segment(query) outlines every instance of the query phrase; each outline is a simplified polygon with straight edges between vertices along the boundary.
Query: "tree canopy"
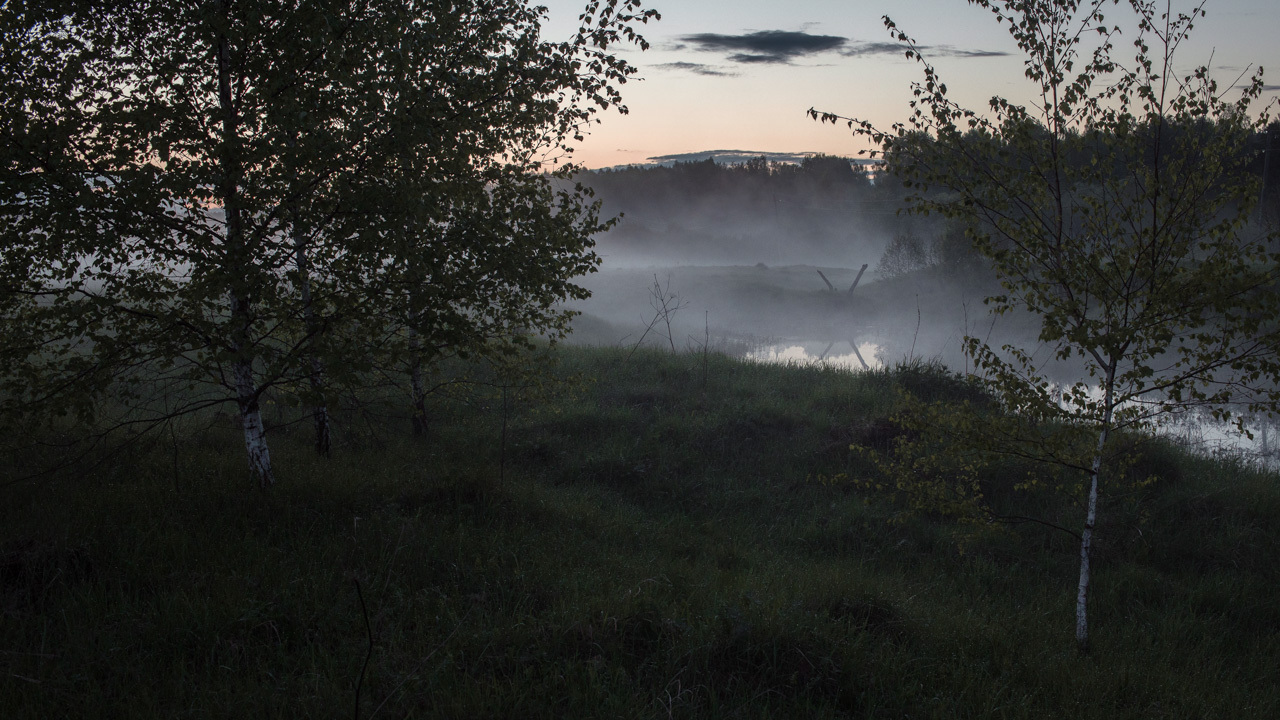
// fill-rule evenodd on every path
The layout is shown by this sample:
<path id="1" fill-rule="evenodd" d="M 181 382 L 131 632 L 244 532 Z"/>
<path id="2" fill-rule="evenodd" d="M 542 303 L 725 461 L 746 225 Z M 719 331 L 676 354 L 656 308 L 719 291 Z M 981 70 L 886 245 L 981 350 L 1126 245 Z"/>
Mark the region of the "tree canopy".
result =
<path id="1" fill-rule="evenodd" d="M 85 417 L 125 411 L 131 424 L 157 417 L 153 389 L 166 381 L 187 388 L 180 411 L 233 401 L 243 424 L 252 475 L 263 485 L 273 480 L 259 403 L 271 388 L 304 387 L 321 408 L 328 383 L 360 384 L 370 368 L 408 364 L 411 353 L 428 363 L 445 348 L 478 351 L 526 332 L 563 330 L 565 319 L 554 301 L 582 293 L 570 279 L 596 265 L 589 236 L 607 226 L 581 188 L 554 187 L 543 173 L 566 162 L 598 111 L 622 107 L 618 88 L 636 70 L 610 51 L 624 41 L 646 46 L 634 27 L 657 16 L 634 0 L 590 0 L 572 37 L 556 43 L 541 36 L 545 10 L 523 0 L 409 1 L 395 0 L 224 0 L 204 4 L 153 0 L 104 4 L 69 1 L 6 4 L 0 10 L 0 136 L 4 139 L 0 172 L 0 314 L 4 336 L 3 402 L 10 413 L 76 412 Z"/>

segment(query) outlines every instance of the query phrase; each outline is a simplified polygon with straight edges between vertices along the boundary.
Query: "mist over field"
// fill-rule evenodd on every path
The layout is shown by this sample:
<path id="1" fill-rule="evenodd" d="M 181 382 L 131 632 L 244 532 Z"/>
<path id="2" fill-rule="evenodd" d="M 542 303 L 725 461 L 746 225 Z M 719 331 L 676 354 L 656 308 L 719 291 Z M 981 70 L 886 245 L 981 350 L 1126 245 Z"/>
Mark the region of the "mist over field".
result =
<path id="1" fill-rule="evenodd" d="M 620 217 L 615 228 L 596 237 L 600 269 L 576 281 L 592 295 L 568 306 L 579 312 L 569 343 L 610 347 L 658 347 L 680 352 L 709 350 L 766 362 L 823 364 L 854 369 L 890 366 L 909 360 L 936 361 L 959 373 L 973 369 L 962 349 L 965 336 L 974 336 L 997 348 L 1009 344 L 1026 350 L 1050 378 L 1073 383 L 1085 370 L 1078 359 L 1056 360 L 1051 347 L 1039 342 L 1040 318 L 1018 311 L 996 317 L 984 300 L 1001 291 L 993 270 L 971 248 L 962 231 L 939 218 L 908 215 L 902 183 L 886 176 L 877 181 L 869 169 L 845 158 L 818 156 L 795 162 L 771 162 L 763 157 L 737 163 L 706 160 L 582 173 L 577 179 L 595 190 L 605 217 Z M 1266 442 L 1239 438 L 1229 427 L 1197 417 L 1174 421 L 1172 433 L 1239 447 L 1241 443 L 1266 451 Z M 1272 423 L 1256 418 L 1254 428 L 1269 430 Z"/>
<path id="2" fill-rule="evenodd" d="M 966 248 L 962 233 L 939 219 L 906 215 L 901 183 L 879 181 L 849 159 L 819 156 L 796 163 L 771 163 L 762 158 L 735 165 L 710 161 L 586 173 L 577 178 L 594 189 L 606 216 L 621 216 L 614 229 L 597 237 L 597 253 L 604 259 L 599 271 L 578 280 L 593 296 L 569 306 L 581 312 L 569 342 L 599 345 L 659 345 L 680 350 L 698 349 L 708 341 L 713 348 L 766 360 L 806 362 L 820 360 L 852 367 L 892 364 L 907 357 L 939 359 L 960 370 L 964 364 L 960 342 L 965 334 L 1026 333 L 1026 323 L 1003 319 L 995 324 L 982 301 L 995 286 L 991 276 Z"/>
<path id="3" fill-rule="evenodd" d="M 933 222 L 912 221 L 897 214 L 903 205 L 902 188 L 873 183 L 872 176 L 846 159 L 819 155 L 797 163 L 768 162 L 763 156 L 744 163 L 720 163 L 712 158 L 669 166 L 633 167 L 584 173 L 578 178 L 596 191 L 606 217 L 619 216 L 617 227 L 599 237 L 597 250 L 610 268 L 683 265 L 790 265 L 855 266 L 876 260 L 894 234 L 934 226 Z"/>

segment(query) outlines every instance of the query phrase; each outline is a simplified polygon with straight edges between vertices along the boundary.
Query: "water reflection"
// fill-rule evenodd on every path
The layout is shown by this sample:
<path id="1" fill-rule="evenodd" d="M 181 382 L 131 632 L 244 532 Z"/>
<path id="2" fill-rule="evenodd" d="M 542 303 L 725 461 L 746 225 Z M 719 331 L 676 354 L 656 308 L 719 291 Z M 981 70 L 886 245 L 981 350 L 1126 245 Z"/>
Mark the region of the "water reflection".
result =
<path id="1" fill-rule="evenodd" d="M 1209 412 L 1202 409 L 1192 409 L 1159 418 L 1155 424 L 1155 432 L 1197 453 L 1236 461 L 1261 468 L 1280 470 L 1280 418 L 1249 417 L 1245 424 L 1252 437 L 1239 433 L 1233 421 L 1225 422 L 1214 418 Z M 768 339 L 746 341 L 751 347 L 741 355 L 752 361 L 781 364 L 822 365 L 857 370 L 883 368 L 884 346 L 875 342 L 862 342 L 855 345 L 845 341 Z M 1088 394 L 1096 400 L 1101 400 L 1102 393 L 1099 387 Z"/>
<path id="2" fill-rule="evenodd" d="M 1157 429 L 1159 433 L 1173 440 L 1184 447 L 1204 455 L 1232 459 L 1268 469 L 1280 469 L 1280 426 L 1276 418 L 1260 417 L 1246 418 L 1245 427 L 1251 436 L 1239 432 L 1234 421 L 1224 421 L 1213 418 L 1208 411 L 1183 413 L 1160 422 Z"/>
<path id="3" fill-rule="evenodd" d="M 857 370 L 882 368 L 883 364 L 879 356 L 881 351 L 880 345 L 870 342 L 865 342 L 854 345 L 848 342 L 812 341 L 786 341 L 762 346 L 749 351 L 745 357 L 751 360 L 770 363 L 806 365 L 825 365 Z"/>

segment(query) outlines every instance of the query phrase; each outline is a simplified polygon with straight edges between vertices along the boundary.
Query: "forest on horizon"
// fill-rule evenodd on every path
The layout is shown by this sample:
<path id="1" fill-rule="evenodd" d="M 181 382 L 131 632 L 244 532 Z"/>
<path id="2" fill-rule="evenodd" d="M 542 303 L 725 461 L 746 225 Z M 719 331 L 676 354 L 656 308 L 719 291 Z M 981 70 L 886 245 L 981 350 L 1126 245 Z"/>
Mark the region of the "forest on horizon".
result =
<path id="1" fill-rule="evenodd" d="M 907 191 L 891 163 L 872 170 L 848 157 L 816 154 L 798 163 L 773 161 L 762 155 L 742 163 L 720 162 L 713 156 L 697 161 L 588 170 L 578 173 L 574 179 L 591 188 L 602 203 L 602 217 L 620 216 L 617 226 L 595 238 L 606 265 L 746 264 L 804 264 L 857 267 L 869 255 L 877 259 L 897 236 L 912 237 L 928 243 L 945 234 L 943 219 L 908 215 Z M 1268 157 L 1267 148 L 1280 146 L 1280 121 L 1275 121 L 1265 134 L 1254 134 L 1245 151 L 1252 156 L 1248 170 L 1262 180 L 1265 173 L 1265 212 L 1274 213 L 1280 182 L 1280 159 Z"/>

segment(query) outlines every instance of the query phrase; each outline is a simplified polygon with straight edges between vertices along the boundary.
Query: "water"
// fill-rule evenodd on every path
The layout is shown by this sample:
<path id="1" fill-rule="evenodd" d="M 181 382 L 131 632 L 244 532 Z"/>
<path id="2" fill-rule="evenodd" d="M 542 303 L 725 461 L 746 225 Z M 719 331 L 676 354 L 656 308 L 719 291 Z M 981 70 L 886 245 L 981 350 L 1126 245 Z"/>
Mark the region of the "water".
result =
<path id="1" fill-rule="evenodd" d="M 1207 412 L 1191 412 L 1163 419 L 1157 427 L 1157 432 L 1200 454 L 1218 457 L 1230 458 L 1271 470 L 1280 470 L 1280 419 L 1264 417 L 1247 418 L 1244 424 L 1250 435 L 1240 432 L 1233 421 L 1225 422 L 1214 418 Z"/>
<path id="2" fill-rule="evenodd" d="M 878 369 L 884 366 L 880 356 L 882 346 L 873 342 L 862 342 L 855 347 L 848 341 L 813 341 L 787 340 L 761 346 L 748 352 L 744 357 L 758 362 L 805 365 L 824 365 L 855 370 Z"/>
<path id="3" fill-rule="evenodd" d="M 1160 418 L 1155 429 L 1157 433 L 1173 440 L 1179 444 L 1201 454 L 1234 459 L 1268 469 L 1280 469 L 1280 418 L 1248 418 L 1245 425 L 1253 437 L 1240 433 L 1233 421 L 1226 422 L 1213 418 L 1209 412 L 1189 411 Z M 851 342 L 789 339 L 771 339 L 748 351 L 743 357 L 758 362 L 803 365 L 822 365 L 853 370 L 879 369 L 884 367 L 882 344 L 874 342 L 860 342 L 855 349 Z"/>

